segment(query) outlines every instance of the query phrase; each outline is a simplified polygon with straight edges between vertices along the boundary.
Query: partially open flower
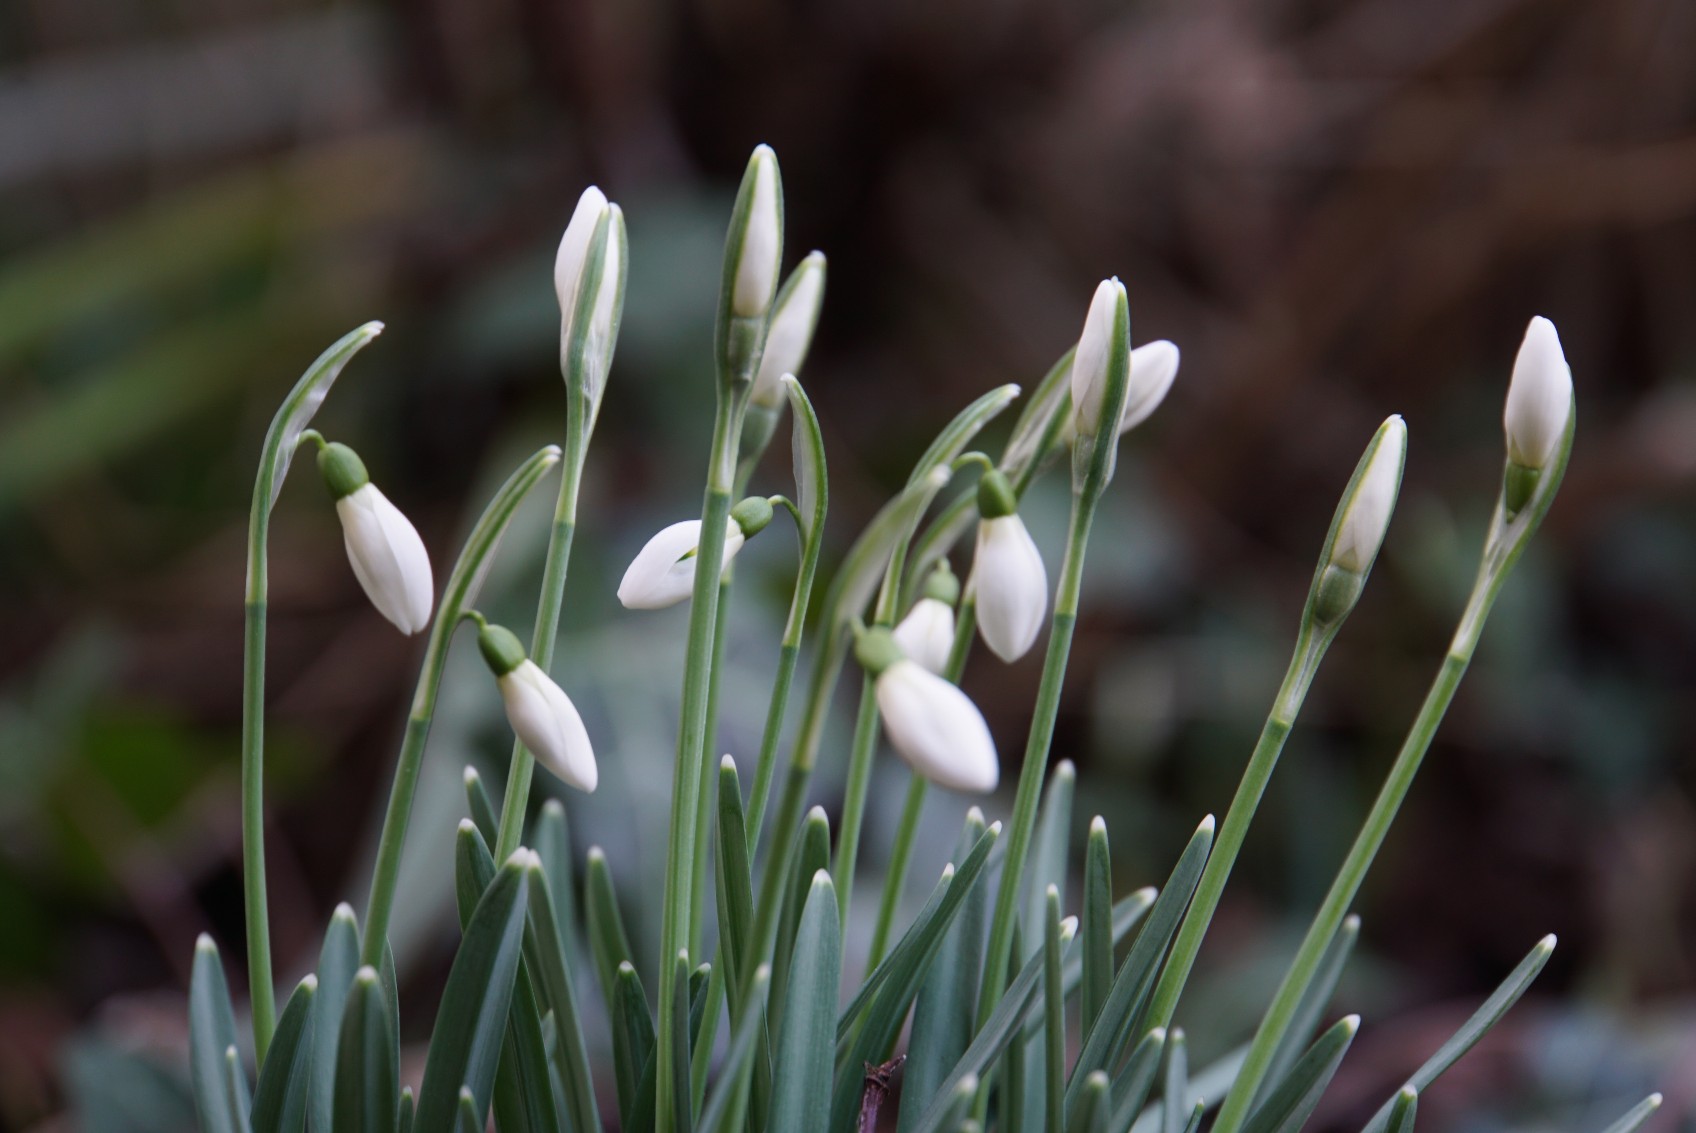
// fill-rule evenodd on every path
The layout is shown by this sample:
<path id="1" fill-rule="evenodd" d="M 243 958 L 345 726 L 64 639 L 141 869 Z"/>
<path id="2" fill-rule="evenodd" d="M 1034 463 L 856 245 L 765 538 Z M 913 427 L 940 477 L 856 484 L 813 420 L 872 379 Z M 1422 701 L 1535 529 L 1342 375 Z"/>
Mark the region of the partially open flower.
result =
<path id="1" fill-rule="evenodd" d="M 992 737 L 979 710 L 960 689 L 904 656 L 888 630 L 874 629 L 861 634 L 855 648 L 861 663 L 874 677 L 875 694 L 884 726 L 897 753 L 927 780 L 948 789 L 981 793 L 993 792 L 999 780 L 999 764 Z"/>
<path id="2" fill-rule="evenodd" d="M 336 510 L 343 527 L 345 549 L 355 575 L 375 608 L 406 635 L 416 634 L 428 626 L 433 602 L 433 576 L 427 552 L 415 528 L 369 479 L 362 461 L 352 449 L 337 442 L 322 446 L 318 456 L 319 469 L 336 503 Z"/>
<path id="3" fill-rule="evenodd" d="M 626 570 L 617 592 L 620 602 L 628 609 L 656 609 L 670 606 L 689 598 L 693 590 L 696 560 L 699 549 L 701 524 L 700 520 L 685 520 L 665 527 L 647 542 Z M 726 568 L 747 540 L 770 523 L 771 504 L 762 497 L 748 497 L 733 508 L 726 529 L 722 563 Z"/>
<path id="4" fill-rule="evenodd" d="M 972 576 L 980 634 L 993 652 L 1004 661 L 1013 662 L 1030 650 L 1040 632 L 1047 609 L 1048 589 L 1046 571 L 1039 551 L 1015 509 L 1016 501 L 1004 474 L 991 469 L 979 482 L 978 502 L 980 518 Z"/>
<path id="5" fill-rule="evenodd" d="M 1515 362 L 1504 411 L 1504 423 L 1509 461 L 1528 469 L 1541 470 L 1551 461 L 1566 431 L 1572 411 L 1573 395 L 1572 378 L 1554 323 L 1542 316 L 1531 318 Z"/>
<path id="6" fill-rule="evenodd" d="M 953 646 L 956 629 L 954 607 L 959 595 L 959 584 L 945 560 L 940 560 L 925 584 L 924 592 L 905 617 L 892 631 L 895 642 L 907 656 L 929 671 L 940 674 L 944 671 Z"/>
<path id="7" fill-rule="evenodd" d="M 595 791 L 598 781 L 598 771 L 590 740 L 575 706 L 559 686 L 528 657 L 515 635 L 499 625 L 483 625 L 478 636 L 479 649 L 496 678 L 509 723 L 517 737 L 541 764 L 569 785 L 587 793 Z"/>

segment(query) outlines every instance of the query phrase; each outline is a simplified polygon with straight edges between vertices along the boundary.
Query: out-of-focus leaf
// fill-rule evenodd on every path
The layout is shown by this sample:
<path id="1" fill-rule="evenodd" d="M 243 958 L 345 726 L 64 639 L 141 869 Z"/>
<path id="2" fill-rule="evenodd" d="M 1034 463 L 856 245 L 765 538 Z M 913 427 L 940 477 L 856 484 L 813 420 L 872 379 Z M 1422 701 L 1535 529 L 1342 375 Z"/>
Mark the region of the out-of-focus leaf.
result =
<path id="1" fill-rule="evenodd" d="M 317 973 L 318 987 L 312 1019 L 311 1078 L 308 1094 L 308 1120 L 312 1133 L 331 1133 L 338 1044 L 343 1014 L 359 963 L 359 935 L 356 917 L 351 907 L 343 902 L 334 911 L 321 948 Z"/>
<path id="2" fill-rule="evenodd" d="M 236 1035 L 233 1010 L 217 947 L 210 937 L 203 934 L 197 942 L 190 987 L 190 1067 L 197 1112 L 202 1133 L 238 1133 L 246 1126 L 250 1105 L 244 1077 L 237 1067 L 236 1104 L 231 1105 L 231 1088 L 225 1053 L 236 1045 Z"/>
<path id="3" fill-rule="evenodd" d="M 296 988 L 280 1017 L 259 1076 L 253 1099 L 252 1122 L 255 1133 L 301 1133 L 307 1121 L 307 1092 L 310 1079 L 314 1005 L 318 984 L 316 975 L 307 975 Z"/>
<path id="4" fill-rule="evenodd" d="M 365 966 L 355 974 L 342 1017 L 333 1090 L 332 1133 L 382 1133 L 395 1127 L 397 1118 L 398 1050 L 392 1027 L 392 1015 L 378 972 Z"/>
<path id="5" fill-rule="evenodd" d="M 1358 1028 L 1358 1016 L 1349 1016 L 1335 1024 L 1322 1035 L 1252 1114 L 1244 1127 L 1244 1133 L 1296 1133 L 1305 1123 L 1325 1091 L 1347 1051 Z"/>
<path id="6" fill-rule="evenodd" d="M 841 934 L 836 895 L 828 873 L 820 869 L 814 876 L 802 913 L 789 970 L 789 990 L 786 999 L 786 1019 L 777 1046 L 773 1078 L 773 1093 L 766 1128 L 771 1131 L 804 1129 L 816 1125 L 822 1101 L 831 1096 L 841 958 Z"/>

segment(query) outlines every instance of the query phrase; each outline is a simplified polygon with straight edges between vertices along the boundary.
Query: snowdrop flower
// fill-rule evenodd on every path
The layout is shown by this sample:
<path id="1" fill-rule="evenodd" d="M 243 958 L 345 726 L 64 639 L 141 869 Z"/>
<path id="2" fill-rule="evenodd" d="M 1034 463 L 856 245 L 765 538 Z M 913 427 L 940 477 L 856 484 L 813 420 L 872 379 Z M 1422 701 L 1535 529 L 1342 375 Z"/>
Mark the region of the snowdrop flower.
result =
<path id="1" fill-rule="evenodd" d="M 1393 415 L 1381 425 L 1367 451 L 1365 468 L 1354 482 L 1352 493 L 1339 507 L 1340 516 L 1335 522 L 1329 557 L 1321 570 L 1313 598 L 1313 614 L 1318 623 L 1329 626 L 1338 623 L 1352 610 L 1365 586 L 1365 579 L 1381 547 L 1399 491 L 1406 451 L 1406 427 L 1400 415 Z"/>
<path id="2" fill-rule="evenodd" d="M 364 464 L 350 447 L 337 443 L 322 444 L 317 458 L 319 470 L 334 500 L 343 529 L 345 547 L 353 572 L 376 610 L 405 634 L 417 634 L 429 624 L 433 601 L 433 577 L 428 555 L 417 531 L 404 515 L 371 483 Z"/>
<path id="3" fill-rule="evenodd" d="M 555 287 L 561 313 L 560 354 L 562 372 L 571 377 L 579 373 L 573 356 L 581 337 L 581 376 L 591 405 L 597 410 L 611 360 L 622 310 L 625 278 L 626 237 L 622 209 L 608 201 L 598 188 L 590 186 L 582 195 L 560 242 L 554 268 Z M 595 275 L 595 292 L 588 311 L 588 322 L 580 337 L 578 324 L 583 286 L 590 276 Z M 589 262 L 595 234 L 604 221 L 606 230 L 597 265 Z"/>
<path id="4" fill-rule="evenodd" d="M 1125 335 L 1128 330 L 1128 315 L 1125 289 L 1117 277 L 1100 282 L 1092 299 L 1083 330 L 1074 353 L 1070 376 L 1076 435 L 1094 437 L 1099 429 L 1106 389 L 1108 369 L 1117 336 Z"/>
<path id="5" fill-rule="evenodd" d="M 939 561 L 925 583 L 923 593 L 904 619 L 893 629 L 893 638 L 904 654 L 930 672 L 939 674 L 944 671 L 954 643 L 955 631 L 954 608 L 959 596 L 959 584 L 945 559 Z"/>
<path id="6" fill-rule="evenodd" d="M 1531 498 L 1540 472 L 1553 461 L 1570 425 L 1573 408 L 1572 378 L 1554 324 L 1540 315 L 1531 319 L 1515 362 L 1504 410 L 1508 468 L 1505 483 L 1507 513 L 1516 514 Z"/>
<path id="7" fill-rule="evenodd" d="M 1046 573 L 1041 556 L 1015 509 L 1017 504 L 1007 478 L 997 470 L 990 470 L 980 479 L 978 495 L 979 522 L 972 576 L 980 633 L 991 650 L 1005 662 L 1015 661 L 1029 651 L 1042 627 L 1047 608 L 1048 588 Z"/>
<path id="8" fill-rule="evenodd" d="M 734 317 L 763 319 L 771 305 L 780 267 L 782 232 L 781 190 L 776 156 L 770 147 L 762 144 L 752 154 L 739 195 L 746 204 L 741 231 L 731 233 L 736 247 L 734 276 L 731 292 L 731 310 Z"/>
<path id="9" fill-rule="evenodd" d="M 775 300 L 762 356 L 750 396 L 753 405 L 769 408 L 780 408 L 785 398 L 781 380 L 785 374 L 799 374 L 809 349 L 822 305 L 826 273 L 826 259 L 822 252 L 814 251 L 795 268 Z"/>
<path id="10" fill-rule="evenodd" d="M 994 791 L 999 779 L 998 759 L 992 738 L 980 711 L 960 689 L 905 656 L 887 629 L 871 629 L 859 635 L 855 651 L 863 667 L 872 675 L 880 714 L 895 751 L 928 781 L 952 790 L 986 793 Z"/>
<path id="11" fill-rule="evenodd" d="M 590 741 L 580 716 L 569 698 L 545 672 L 529 659 L 517 637 L 501 625 L 482 624 L 478 637 L 479 650 L 495 676 L 510 726 L 518 738 L 540 763 L 567 784 L 587 793 L 595 791 L 598 781 L 598 770 Z"/>
<path id="12" fill-rule="evenodd" d="M 1180 354 L 1178 347 L 1167 340 L 1156 340 L 1135 348 L 1130 353 L 1129 389 L 1118 432 L 1123 435 L 1142 423 L 1160 406 L 1170 390 L 1179 368 Z"/>
<path id="13" fill-rule="evenodd" d="M 620 602 L 628 609 L 655 609 L 667 607 L 688 599 L 692 594 L 701 527 L 700 520 L 685 520 L 664 528 L 649 540 L 626 570 L 617 592 Z M 732 508 L 726 530 L 722 563 L 727 568 L 746 541 L 769 524 L 772 512 L 770 502 L 762 497 L 748 497 Z"/>

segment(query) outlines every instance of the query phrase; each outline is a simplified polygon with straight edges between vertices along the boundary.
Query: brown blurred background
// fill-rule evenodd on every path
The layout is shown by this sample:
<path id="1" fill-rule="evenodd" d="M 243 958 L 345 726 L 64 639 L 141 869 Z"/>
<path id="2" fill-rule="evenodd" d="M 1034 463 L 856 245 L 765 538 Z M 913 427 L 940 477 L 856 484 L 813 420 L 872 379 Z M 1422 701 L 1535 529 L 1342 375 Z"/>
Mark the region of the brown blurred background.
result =
<path id="1" fill-rule="evenodd" d="M 417 522 L 443 571 L 470 517 L 517 456 L 561 431 L 550 257 L 579 190 L 594 181 L 626 208 L 632 255 L 624 331 L 593 454 L 557 669 L 602 749 L 602 793 L 567 800 L 579 846 L 605 844 L 638 931 L 649 924 L 642 879 L 657 874 L 684 616 L 624 614 L 611 593 L 645 535 L 697 506 L 710 400 L 710 323 L 729 197 L 753 143 L 777 148 L 788 194 L 788 263 L 816 246 L 832 261 L 825 316 L 804 378 L 826 424 L 838 551 L 955 408 L 996 383 L 1033 383 L 1076 334 L 1094 281 L 1117 273 L 1131 293 L 1134 341 L 1172 338 L 1185 358 L 1173 396 L 1127 444 L 1094 552 L 1057 748 L 1081 765 L 1077 822 L 1110 817 L 1120 891 L 1160 878 L 1199 813 L 1224 808 L 1282 669 L 1326 519 L 1361 447 L 1389 411 L 1410 422 L 1408 480 L 1380 569 L 1315 688 L 1232 885 L 1183 1016 L 1201 1058 L 1245 1037 L 1342 855 L 1445 647 L 1500 475 L 1500 398 L 1528 316 L 1556 321 L 1576 378 L 1579 437 L 1562 497 L 1500 604 L 1475 665 L 1361 901 L 1365 942 L 1343 996 L 1368 1022 L 1318 1122 L 1353 1129 L 1545 931 L 1562 936 L 1555 960 L 1510 1021 L 1420 1105 L 1431 1129 L 1597 1128 L 1651 1087 L 1669 1093 L 1656 1133 L 1677 1128 L 1696 1103 L 1696 714 L 1696 381 L 1696 6 L 1685 0 L 861 0 L 447 0 L 359 4 L 277 0 L 10 0 L 0 15 L 0 1126 L 164 1132 L 192 1120 L 173 1066 L 193 936 L 204 928 L 241 957 L 236 778 L 243 535 L 258 441 L 279 397 L 324 344 L 370 317 L 389 329 L 349 370 L 318 420 Z M 308 966 L 334 902 L 363 903 L 370 841 L 418 654 L 362 601 L 329 506 L 308 472 L 284 491 L 273 530 L 270 783 L 273 926 L 281 979 Z M 441 879 L 467 761 L 499 785 L 507 739 L 488 681 L 461 655 L 437 728 L 396 935 L 407 985 L 406 1036 L 423 1038 L 453 939 Z M 750 548 L 734 622 L 723 746 L 752 750 L 791 568 L 787 535 Z M 1018 750 L 1039 662 L 977 662 L 967 679 L 1009 753 Z M 538 514 L 508 541 L 487 605 L 527 625 L 542 539 Z M 905 779 L 880 767 L 866 868 L 875 870 Z M 1066 489 L 1051 476 L 1026 511 L 1055 563 Z M 918 873 L 945 856 L 963 802 L 933 798 Z M 840 741 L 817 788 L 833 804 Z M 779 451 L 761 480 L 787 482 Z"/>

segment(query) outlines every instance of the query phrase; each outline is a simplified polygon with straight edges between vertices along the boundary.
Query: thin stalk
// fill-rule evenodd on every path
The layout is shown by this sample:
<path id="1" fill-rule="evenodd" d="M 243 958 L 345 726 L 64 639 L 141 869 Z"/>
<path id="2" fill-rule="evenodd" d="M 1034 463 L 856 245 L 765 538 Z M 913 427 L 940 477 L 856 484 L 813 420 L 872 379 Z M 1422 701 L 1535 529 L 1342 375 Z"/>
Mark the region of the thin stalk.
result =
<path id="1" fill-rule="evenodd" d="M 1215 1133 L 1239 1133 L 1266 1072 L 1295 1015 L 1326 948 L 1343 921 L 1401 805 L 1472 658 L 1484 620 L 1499 588 L 1501 577 L 1487 565 L 1474 588 L 1451 646 L 1379 793 L 1254 1038 L 1215 1125 Z"/>
<path id="2" fill-rule="evenodd" d="M 1290 664 L 1214 843 L 1204 871 L 1153 996 L 1146 1028 L 1168 1027 L 1243 842 L 1315 674 L 1340 622 L 1320 628 L 1308 623 L 1299 636 Z"/>
<path id="3" fill-rule="evenodd" d="M 572 450 L 565 462 L 544 564 L 543 578 L 530 650 L 531 660 L 545 672 L 549 670 L 556 644 L 560 612 L 573 542 L 585 443 L 570 444 Z M 514 742 L 503 800 L 494 860 L 504 862 L 519 846 L 522 838 L 535 759 L 521 741 Z M 580 434 L 577 428 L 570 429 L 574 441 Z"/>
<path id="4" fill-rule="evenodd" d="M 710 750 L 717 733 L 721 680 L 727 633 L 727 609 L 732 587 L 731 575 L 727 571 L 718 588 L 718 605 L 713 634 L 707 696 L 706 720 L 703 733 L 703 756 L 699 761 L 700 772 L 696 789 L 696 807 L 691 884 L 691 913 L 688 938 L 691 955 L 706 956 L 702 941 L 706 890 L 713 828 L 714 801 L 717 766 Z M 719 972 L 715 962 L 714 977 Z"/>
<path id="5" fill-rule="evenodd" d="M 730 509 L 740 423 L 746 399 L 745 385 L 722 388 L 716 407 L 685 658 L 682 703 L 674 777 L 662 915 L 661 956 L 676 956 L 687 951 L 694 872 L 693 856 L 700 770 L 706 735 L 712 655 L 725 533 Z M 677 1026 L 676 981 L 661 978 L 656 1076 L 659 1133 L 672 1133 L 679 1106 L 689 1099 L 676 1096 L 679 1055 L 686 1037 L 672 1033 Z"/>
<path id="6" fill-rule="evenodd" d="M 1007 837 L 1007 850 L 991 928 L 979 999 L 977 1029 L 982 1027 L 1004 993 L 1023 870 L 1034 828 L 1075 627 L 1087 543 L 1101 491 L 1100 481 L 1092 476 L 1073 493 L 1066 546 L 1049 639 Z"/>
<path id="7" fill-rule="evenodd" d="M 256 1056 L 262 1062 L 275 1027 L 276 1011 L 270 951 L 265 862 L 263 794 L 263 729 L 266 632 L 266 522 L 256 513 L 250 535 L 248 590 L 245 613 L 241 758 L 242 831 L 245 916 L 251 1008 Z"/>
<path id="8" fill-rule="evenodd" d="M 837 894 L 840 915 L 845 929 L 872 768 L 879 732 L 874 679 L 865 674 L 856 715 L 833 878 L 837 878 Z"/>

